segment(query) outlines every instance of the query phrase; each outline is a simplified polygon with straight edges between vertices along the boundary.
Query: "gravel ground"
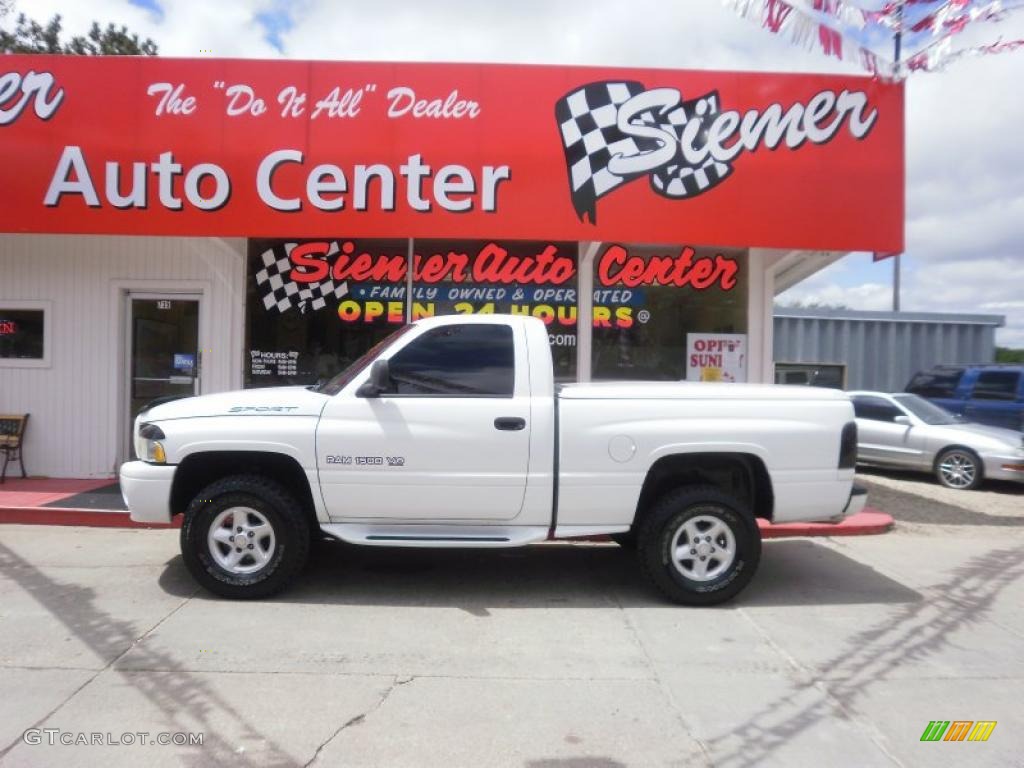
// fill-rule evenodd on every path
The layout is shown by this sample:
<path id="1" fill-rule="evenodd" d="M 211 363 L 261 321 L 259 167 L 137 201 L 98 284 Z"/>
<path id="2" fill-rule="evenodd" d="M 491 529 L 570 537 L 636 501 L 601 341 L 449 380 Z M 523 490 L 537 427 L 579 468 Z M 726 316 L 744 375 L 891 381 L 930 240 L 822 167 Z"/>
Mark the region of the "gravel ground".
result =
<path id="1" fill-rule="evenodd" d="M 1024 526 L 1024 483 L 990 482 L 984 483 L 979 490 L 957 491 L 942 487 L 930 475 L 877 468 L 859 467 L 857 482 L 867 487 L 869 492 L 869 506 L 890 513 L 898 522 L 917 523 L 928 525 Z"/>

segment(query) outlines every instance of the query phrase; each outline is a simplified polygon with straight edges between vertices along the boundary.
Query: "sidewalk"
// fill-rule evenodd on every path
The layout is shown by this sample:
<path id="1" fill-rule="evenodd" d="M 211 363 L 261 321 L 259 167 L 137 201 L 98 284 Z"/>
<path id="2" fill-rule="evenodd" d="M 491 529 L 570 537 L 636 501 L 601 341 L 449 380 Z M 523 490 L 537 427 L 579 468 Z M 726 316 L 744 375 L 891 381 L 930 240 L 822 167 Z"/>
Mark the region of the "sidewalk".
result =
<path id="1" fill-rule="evenodd" d="M 172 524 L 138 523 L 130 520 L 114 479 L 77 479 L 19 478 L 7 480 L 0 488 L 0 524 L 5 523 L 133 528 L 180 528 L 181 517 L 177 516 Z M 859 514 L 848 518 L 839 524 L 819 523 L 803 523 L 773 524 L 758 520 L 763 539 L 802 536 L 834 536 L 867 535 L 885 533 L 893 527 L 893 518 L 888 514 L 869 507 Z"/>
<path id="2" fill-rule="evenodd" d="M 118 488 L 116 477 L 95 479 L 33 478 L 9 478 L 0 487 L 0 524 L 4 523 L 129 528 L 163 528 L 180 527 L 180 517 L 173 524 L 139 523 L 131 521 Z"/>

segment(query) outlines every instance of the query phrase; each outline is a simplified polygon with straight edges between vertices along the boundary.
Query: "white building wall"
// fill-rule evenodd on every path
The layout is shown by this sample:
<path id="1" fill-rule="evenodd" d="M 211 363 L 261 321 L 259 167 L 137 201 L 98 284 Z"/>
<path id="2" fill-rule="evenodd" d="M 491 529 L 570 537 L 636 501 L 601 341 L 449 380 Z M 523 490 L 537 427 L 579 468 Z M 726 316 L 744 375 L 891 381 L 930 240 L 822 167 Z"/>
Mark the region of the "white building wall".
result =
<path id="1" fill-rule="evenodd" d="M 4 234 L 0 236 L 0 304 L 7 301 L 43 300 L 50 302 L 51 346 L 48 367 L 8 367 L 0 360 L 0 412 L 31 413 L 25 444 L 25 464 L 30 474 L 55 477 L 104 477 L 112 475 L 122 459 L 122 435 L 127 431 L 123 393 L 125 384 L 124 291 L 131 290 L 158 292 L 200 292 L 203 296 L 200 313 L 200 348 L 205 350 L 202 357 L 201 393 L 240 388 L 243 351 L 246 243 L 244 239 Z"/>

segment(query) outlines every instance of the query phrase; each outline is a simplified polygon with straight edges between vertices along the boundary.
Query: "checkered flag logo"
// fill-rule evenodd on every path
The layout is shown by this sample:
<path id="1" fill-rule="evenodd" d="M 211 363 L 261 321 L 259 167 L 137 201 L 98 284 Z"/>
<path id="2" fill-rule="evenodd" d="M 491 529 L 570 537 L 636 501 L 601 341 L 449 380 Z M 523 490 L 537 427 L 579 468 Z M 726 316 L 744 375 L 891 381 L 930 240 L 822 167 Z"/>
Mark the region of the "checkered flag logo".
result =
<path id="1" fill-rule="evenodd" d="M 622 105 L 646 90 L 641 83 L 633 81 L 609 81 L 588 84 L 570 93 L 557 102 L 555 111 L 564 149 L 573 204 L 581 222 L 586 215 L 591 223 L 596 223 L 596 201 L 624 184 L 642 176 L 649 176 L 652 189 L 662 196 L 674 199 L 693 197 L 717 185 L 732 172 L 731 165 L 716 160 L 709 155 L 703 163 L 695 165 L 686 161 L 679 142 L 688 123 L 695 120 L 701 124 L 692 143 L 698 151 L 706 143 L 708 127 L 719 113 L 719 100 L 716 90 L 690 101 L 681 101 L 671 110 L 657 112 L 648 109 L 633 118 L 636 126 L 655 126 L 676 136 L 676 152 L 670 161 L 636 174 L 618 176 L 609 169 L 609 162 L 614 156 L 635 157 L 663 148 L 661 139 L 633 136 L 618 128 L 618 114 Z"/>
<path id="2" fill-rule="evenodd" d="M 335 283 L 331 278 L 315 283 L 297 283 L 291 279 L 292 264 L 289 257 L 297 243 L 291 242 L 278 245 L 268 249 L 261 254 L 262 268 L 256 273 L 255 277 L 264 307 L 267 311 L 276 308 L 281 314 L 296 307 L 303 314 L 310 308 L 314 311 L 324 308 L 329 298 L 342 299 L 348 292 L 347 282 Z M 333 257 L 339 250 L 335 241 L 328 252 L 327 257 Z"/>

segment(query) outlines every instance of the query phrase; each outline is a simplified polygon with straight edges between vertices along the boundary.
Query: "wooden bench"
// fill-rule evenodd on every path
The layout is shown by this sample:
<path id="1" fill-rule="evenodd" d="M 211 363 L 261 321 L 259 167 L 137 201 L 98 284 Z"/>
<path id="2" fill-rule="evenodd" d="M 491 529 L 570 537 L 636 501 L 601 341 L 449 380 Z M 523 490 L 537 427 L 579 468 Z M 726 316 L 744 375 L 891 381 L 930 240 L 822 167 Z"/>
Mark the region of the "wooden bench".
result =
<path id="1" fill-rule="evenodd" d="M 29 414 L 17 415 L 0 414 L 0 451 L 3 455 L 3 467 L 0 473 L 0 484 L 4 483 L 8 464 L 12 461 L 18 461 L 21 467 L 22 478 L 27 477 L 24 465 L 22 447 Z"/>

